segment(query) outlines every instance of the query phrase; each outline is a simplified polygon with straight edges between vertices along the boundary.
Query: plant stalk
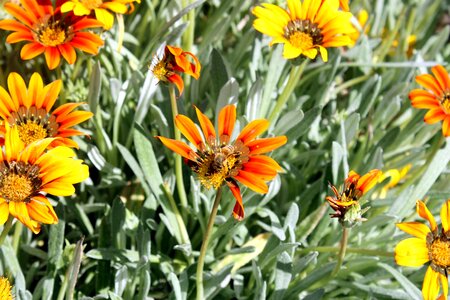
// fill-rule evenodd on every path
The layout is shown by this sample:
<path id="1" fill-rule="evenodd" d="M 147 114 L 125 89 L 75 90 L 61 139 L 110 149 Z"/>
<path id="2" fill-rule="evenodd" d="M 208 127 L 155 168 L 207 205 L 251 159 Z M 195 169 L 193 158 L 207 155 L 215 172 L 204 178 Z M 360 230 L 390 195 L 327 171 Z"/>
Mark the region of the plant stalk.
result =
<path id="1" fill-rule="evenodd" d="M 184 185 L 182 169 L 182 158 L 179 154 L 174 154 L 175 160 L 175 166 L 176 184 L 178 193 L 182 207 L 185 208 L 188 206 L 187 202 L 187 198 Z M 173 85 L 169 85 L 169 91 L 173 118 L 174 132 L 175 140 L 180 141 L 181 137 L 180 131 L 178 129 L 175 124 L 175 119 L 178 114 L 177 101 L 175 92 L 175 88 Z"/>
<path id="2" fill-rule="evenodd" d="M 307 64 L 308 60 L 306 59 L 298 66 L 292 66 L 291 69 L 288 81 L 282 92 L 278 98 L 274 108 L 268 119 L 271 124 L 277 117 L 289 98 L 296 86 Z"/>
<path id="3" fill-rule="evenodd" d="M 200 254 L 198 258 L 197 269 L 196 274 L 197 300 L 204 300 L 203 277 L 204 261 L 206 254 L 208 245 L 216 216 L 221 199 L 222 191 L 222 187 L 218 188 L 211 213 L 209 218 L 208 223 L 201 248 Z"/>
<path id="4" fill-rule="evenodd" d="M 335 269 L 333 271 L 331 276 L 334 277 L 339 271 L 343 263 L 347 247 L 349 231 L 349 228 L 345 227 L 343 227 L 342 237 L 340 245 L 340 248 L 339 252 L 338 259 Z"/>

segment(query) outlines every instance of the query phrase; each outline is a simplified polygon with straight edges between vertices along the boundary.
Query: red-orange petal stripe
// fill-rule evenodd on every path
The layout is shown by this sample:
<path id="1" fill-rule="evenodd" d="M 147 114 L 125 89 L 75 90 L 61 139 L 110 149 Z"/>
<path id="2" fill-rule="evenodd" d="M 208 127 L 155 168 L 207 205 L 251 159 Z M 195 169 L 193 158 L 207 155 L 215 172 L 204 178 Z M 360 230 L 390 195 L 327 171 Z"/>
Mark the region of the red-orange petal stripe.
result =
<path id="1" fill-rule="evenodd" d="M 226 182 L 236 200 L 236 203 L 233 209 L 233 217 L 238 220 L 242 220 L 244 217 L 244 208 L 241 194 L 240 189 L 238 185 L 235 181 L 231 179 L 232 180 L 227 180 Z"/>
<path id="2" fill-rule="evenodd" d="M 449 75 L 445 68 L 439 64 L 431 69 L 436 79 L 439 84 L 440 88 L 445 91 L 445 90 L 450 88 L 450 80 Z"/>
<path id="3" fill-rule="evenodd" d="M 435 95 L 440 96 L 442 93 L 443 92 L 439 85 L 437 81 L 434 77 L 429 74 L 421 74 L 423 75 L 416 76 L 416 82 L 426 88 L 433 92 Z"/>
<path id="4" fill-rule="evenodd" d="M 442 132 L 445 137 L 446 137 L 450 136 L 450 115 L 447 115 L 444 120 L 442 126 Z"/>
<path id="5" fill-rule="evenodd" d="M 209 118 L 205 115 L 195 106 L 194 106 L 200 125 L 201 128 L 205 137 L 206 141 L 211 137 L 215 138 L 216 136 L 215 130 L 213 125 Z"/>
<path id="6" fill-rule="evenodd" d="M 424 121 L 429 124 L 433 124 L 444 119 L 446 116 L 445 112 L 443 112 L 441 108 L 435 108 L 437 109 L 432 109 L 426 113 L 426 114 L 424 117 Z"/>
<path id="7" fill-rule="evenodd" d="M 230 137 L 233 131 L 236 119 L 236 107 L 233 105 L 227 105 L 220 111 L 218 121 L 218 133 L 220 138 L 223 134 Z"/>
<path id="8" fill-rule="evenodd" d="M 251 156 L 249 160 L 249 162 L 255 162 L 266 165 L 266 166 L 271 168 L 274 170 L 278 171 L 282 171 L 282 168 L 275 160 L 268 156 L 262 155 L 257 155 L 255 156 Z"/>
<path id="9" fill-rule="evenodd" d="M 242 170 L 246 172 L 252 173 L 259 178 L 260 178 L 266 181 L 271 180 L 277 175 L 277 171 L 272 169 L 264 164 L 263 164 L 256 162 L 252 162 L 248 161 L 250 162 L 245 163 Z"/>

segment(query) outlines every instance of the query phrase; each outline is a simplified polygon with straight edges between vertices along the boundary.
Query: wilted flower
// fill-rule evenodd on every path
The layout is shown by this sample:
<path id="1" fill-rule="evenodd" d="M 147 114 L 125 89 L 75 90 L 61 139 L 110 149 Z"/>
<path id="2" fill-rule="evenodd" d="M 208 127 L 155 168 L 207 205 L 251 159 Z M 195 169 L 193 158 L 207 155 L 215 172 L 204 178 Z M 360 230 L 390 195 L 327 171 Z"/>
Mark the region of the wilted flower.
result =
<path id="1" fill-rule="evenodd" d="M 416 76 L 416 82 L 427 90 L 417 89 L 412 90 L 409 94 L 409 98 L 413 107 L 421 109 L 429 109 L 424 118 L 424 121 L 429 124 L 433 124 L 440 121 L 443 121 L 442 130 L 444 136 L 450 136 L 450 79 L 449 75 L 443 66 L 437 65 L 431 69 L 434 76 L 427 74 Z"/>
<path id="2" fill-rule="evenodd" d="M 129 9 L 128 5 L 132 5 L 134 1 L 140 3 L 140 0 L 112 0 L 108 1 L 96 0 L 70 0 L 61 5 L 61 11 L 64 13 L 71 11 L 77 16 L 81 16 L 90 15 L 93 11 L 96 19 L 102 23 L 105 29 L 110 29 L 113 25 L 114 21 L 114 17 L 112 12 L 119 14 L 123 14 L 128 13 Z"/>
<path id="3" fill-rule="evenodd" d="M 4 277 L 0 277 L 0 299 L 5 300 L 13 300 L 12 291 L 12 287 L 8 279 Z"/>
<path id="4" fill-rule="evenodd" d="M 161 59 L 155 58 L 150 67 L 151 70 L 154 75 L 160 82 L 171 83 L 175 84 L 181 96 L 183 92 L 184 88 L 183 78 L 177 73 L 184 73 L 198 79 L 200 75 L 201 67 L 200 63 L 197 57 L 190 52 L 185 52 L 180 48 L 167 45 L 164 50 L 164 54 Z M 192 58 L 193 64 L 188 58 L 188 56 Z"/>
<path id="5" fill-rule="evenodd" d="M 35 233 L 39 233 L 41 223 L 48 224 L 54 224 L 58 222 L 57 216 L 46 196 L 48 194 L 59 196 L 71 196 L 75 191 L 73 184 L 81 182 L 89 176 L 88 166 L 81 161 L 74 159 L 75 153 L 70 148 L 62 146 L 56 147 L 47 151 L 48 147 L 55 139 L 49 138 L 34 142 L 27 146 L 20 140 L 17 126 L 10 129 L 7 125 L 4 149 L 0 154 L 0 224 L 4 224 L 10 215 L 16 218 Z"/>
<path id="6" fill-rule="evenodd" d="M 268 129 L 270 123 L 264 119 L 255 120 L 245 126 L 234 142 L 230 142 L 236 119 L 236 107 L 232 105 L 227 105 L 220 111 L 218 121 L 218 140 L 214 128 L 210 120 L 196 107 L 197 116 L 203 133 L 203 137 L 191 119 L 183 115 L 177 115 L 175 122 L 181 133 L 196 147 L 195 151 L 185 143 L 163 137 L 158 137 L 166 147 L 184 157 L 191 168 L 198 176 L 201 183 L 207 188 L 213 188 L 217 189 L 226 183 L 236 199 L 236 204 L 233 210 L 233 216 L 237 219 L 242 219 L 245 215 L 240 190 L 237 181 L 245 185 L 256 192 L 264 194 L 268 192 L 268 187 L 265 182 L 274 178 L 282 169 L 275 160 L 268 156 L 262 154 L 269 152 L 285 144 L 288 139 L 284 136 L 256 139 L 256 137 Z"/>
<path id="7" fill-rule="evenodd" d="M 287 59 L 293 59 L 303 55 L 311 59 L 315 59 L 319 51 L 323 61 L 328 61 L 328 53 L 326 48 L 331 47 L 337 47 L 349 45 L 353 43 L 348 35 L 355 31 L 350 21 L 352 14 L 348 12 L 339 11 L 339 4 L 338 0 L 329 0 L 325 1 L 319 0 L 304 1 L 296 0 L 287 0 L 288 10 L 283 9 L 273 4 L 265 3 L 253 9 L 253 13 L 256 17 L 253 25 L 255 29 L 273 38 L 271 44 L 284 43 L 283 57 Z"/>
<path id="8" fill-rule="evenodd" d="M 439 229 L 433 216 L 423 202 L 419 200 L 416 205 L 417 214 L 422 218 L 429 222 L 430 227 L 418 222 L 406 222 L 397 224 L 397 227 L 403 231 L 415 237 L 406 239 L 397 244 L 395 251 L 395 259 L 396 263 L 403 266 L 418 267 L 428 262 L 430 262 L 425 275 L 422 288 L 423 299 L 436 299 L 439 293 L 440 288 L 439 281 L 442 286 L 443 293 L 439 299 L 447 299 L 448 293 L 448 275 L 450 271 L 450 199 L 442 207 L 440 214 L 442 226 L 442 230 Z"/>
<path id="9" fill-rule="evenodd" d="M 82 103 L 70 103 L 64 104 L 51 111 L 61 89 L 61 80 L 57 80 L 49 84 L 44 86 L 42 78 L 38 73 L 34 73 L 31 77 L 28 88 L 22 77 L 18 74 L 13 72 L 8 77 L 8 85 L 9 93 L 2 87 L 0 87 L 0 116 L 4 121 L 0 128 L 0 132 L 5 132 L 5 123 L 12 127 L 16 127 L 21 141 L 27 145 L 35 141 L 50 137 L 58 137 L 58 139 L 54 139 L 51 146 L 63 145 L 78 148 L 77 143 L 67 137 L 84 134 L 72 127 L 92 117 L 93 113 L 84 111 L 74 111 Z"/>
<path id="10" fill-rule="evenodd" d="M 374 187 L 381 175 L 381 170 L 374 169 L 363 176 L 361 176 L 352 170 L 345 181 L 342 192 L 339 192 L 336 187 L 330 185 L 331 188 L 335 196 L 327 196 L 326 199 L 331 207 L 336 212 L 330 216 L 337 219 L 338 217 L 340 223 L 344 226 L 351 226 L 358 222 L 366 220 L 361 216 L 367 210 L 362 210 L 358 200 L 369 190 Z"/>
<path id="11" fill-rule="evenodd" d="M 46 62 L 49 69 L 55 69 L 60 63 L 61 55 L 70 65 L 76 61 L 76 48 L 91 54 L 97 54 L 99 47 L 104 44 L 99 36 L 91 32 L 84 32 L 81 30 L 103 26 L 99 21 L 85 17 L 77 17 L 72 14 L 62 14 L 59 6 L 53 8 L 52 1 L 48 0 L 21 0 L 22 5 L 18 5 L 10 2 L 4 5 L 5 9 L 18 20 L 0 20 L 0 29 L 14 31 L 6 39 L 7 43 L 28 42 L 22 48 L 20 55 L 23 60 L 31 59 L 43 53 L 44 53 Z"/>

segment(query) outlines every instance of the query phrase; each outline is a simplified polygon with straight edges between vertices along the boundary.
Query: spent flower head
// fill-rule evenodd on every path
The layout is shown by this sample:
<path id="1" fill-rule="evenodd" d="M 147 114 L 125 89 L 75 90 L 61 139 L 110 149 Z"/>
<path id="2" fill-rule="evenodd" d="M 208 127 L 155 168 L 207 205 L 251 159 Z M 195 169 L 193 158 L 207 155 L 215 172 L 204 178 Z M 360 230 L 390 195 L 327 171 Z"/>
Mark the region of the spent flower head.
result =
<path id="1" fill-rule="evenodd" d="M 91 112 L 74 110 L 83 103 L 67 103 L 60 106 L 52 111 L 52 108 L 56 101 L 61 88 L 61 80 L 54 81 L 47 85 L 44 85 L 42 78 L 38 73 L 34 73 L 31 77 L 28 88 L 23 78 L 18 74 L 13 72 L 9 74 L 7 81 L 9 92 L 0 86 L 0 117 L 3 121 L 0 125 L 0 133 L 6 133 L 5 125 L 7 124 L 12 127 L 16 127 L 22 142 L 26 145 L 45 138 L 51 138 L 56 137 L 51 144 L 51 146 L 63 145 L 78 148 L 77 143 L 68 137 L 84 134 L 80 131 L 72 127 L 94 116 Z"/>
<path id="2" fill-rule="evenodd" d="M 197 79 L 200 77 L 201 65 L 197 57 L 190 52 L 185 52 L 180 48 L 168 45 L 164 49 L 164 53 L 161 58 L 155 57 L 149 67 L 155 77 L 161 82 L 175 84 L 178 90 L 180 95 L 183 93 L 184 87 L 183 80 L 179 73 L 183 73 L 189 75 Z M 192 63 L 191 61 L 188 57 L 192 58 Z"/>
<path id="3" fill-rule="evenodd" d="M 403 231 L 415 237 L 402 240 L 395 248 L 395 259 L 396 263 L 403 266 L 418 267 L 430 261 L 430 263 L 425 274 L 422 289 L 423 299 L 436 299 L 439 293 L 441 284 L 443 292 L 439 299 L 447 299 L 448 293 L 448 275 L 450 271 L 450 199 L 442 206 L 440 214 L 442 227 L 439 231 L 436 221 L 424 202 L 419 200 L 416 204 L 417 215 L 429 222 L 429 227 L 422 223 L 418 222 L 406 222 L 397 224 L 397 227 Z"/>
<path id="4" fill-rule="evenodd" d="M 313 0 L 309 1 L 293 0 L 287 0 L 288 11 L 282 8 L 272 4 L 264 3 L 254 8 L 252 12 L 256 16 L 253 25 L 256 30 L 273 38 L 271 44 L 282 43 L 284 46 L 283 57 L 287 59 L 294 59 L 302 55 L 314 60 L 319 52 L 324 62 L 328 61 L 328 55 L 327 48 L 351 45 L 353 42 L 349 36 L 355 31 L 350 20 L 353 14 L 339 10 L 339 0 Z"/>
<path id="5" fill-rule="evenodd" d="M 103 26 L 99 21 L 85 17 L 77 17 L 71 13 L 67 14 L 61 13 L 60 8 L 62 1 L 56 1 L 57 6 L 54 8 L 51 0 L 21 0 L 21 5 L 19 5 L 9 2 L 4 5 L 5 9 L 17 19 L 0 20 L 0 29 L 14 32 L 9 34 L 6 41 L 11 44 L 24 41 L 28 43 L 22 47 L 20 55 L 23 60 L 29 60 L 43 53 L 49 69 L 55 69 L 60 63 L 61 55 L 69 64 L 73 64 L 76 60 L 76 49 L 92 54 L 97 54 L 99 47 L 103 45 L 102 39 L 97 35 L 91 32 L 87 32 L 82 30 Z"/>
<path id="6" fill-rule="evenodd" d="M 330 188 L 331 188 L 335 196 L 327 196 L 326 200 L 335 213 L 330 216 L 333 218 L 338 218 L 341 224 L 346 227 L 351 227 L 357 223 L 365 220 L 362 216 L 368 209 L 362 209 L 359 200 L 367 191 L 374 187 L 382 173 L 380 170 L 375 169 L 362 176 L 353 171 L 350 171 L 348 176 L 345 180 L 342 192 L 339 192 L 337 188 L 330 184 Z"/>
<path id="7" fill-rule="evenodd" d="M 205 187 L 219 189 L 224 183 L 229 187 L 236 200 L 232 215 L 239 220 L 244 217 L 244 208 L 238 181 L 256 192 L 264 194 L 268 192 L 266 181 L 273 179 L 282 169 L 275 160 L 268 156 L 263 154 L 271 151 L 281 146 L 287 142 L 287 138 L 282 136 L 257 139 L 257 137 L 269 128 L 269 122 L 264 119 L 255 120 L 246 125 L 238 136 L 235 141 L 230 141 L 236 119 L 236 106 L 227 104 L 220 112 L 218 118 L 218 135 L 209 118 L 196 108 L 196 112 L 203 135 L 199 131 L 191 119 L 183 115 L 177 115 L 175 122 L 181 133 L 196 147 L 193 149 L 183 142 L 163 137 L 158 137 L 165 146 L 184 157 L 192 170 L 197 174 L 200 181 Z"/>
<path id="8" fill-rule="evenodd" d="M 442 132 L 445 137 L 450 136 L 450 77 L 444 66 L 438 65 L 431 68 L 433 75 L 427 74 L 416 76 L 416 82 L 426 89 L 414 89 L 409 94 L 409 98 L 413 107 L 421 109 L 430 109 L 425 115 L 424 120 L 427 124 L 433 124 L 442 121 Z"/>

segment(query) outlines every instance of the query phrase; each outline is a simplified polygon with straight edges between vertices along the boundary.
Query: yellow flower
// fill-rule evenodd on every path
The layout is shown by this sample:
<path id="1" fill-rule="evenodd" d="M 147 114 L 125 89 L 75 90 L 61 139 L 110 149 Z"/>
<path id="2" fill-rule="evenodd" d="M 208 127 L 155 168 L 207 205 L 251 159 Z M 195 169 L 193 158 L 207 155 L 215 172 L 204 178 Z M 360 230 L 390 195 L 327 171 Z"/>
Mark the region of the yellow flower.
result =
<path id="1" fill-rule="evenodd" d="M 95 18 L 104 25 L 104 29 L 109 29 L 113 26 L 114 20 L 114 15 L 109 11 L 119 14 L 126 14 L 129 10 L 128 5 L 130 5 L 132 11 L 133 7 L 133 2 L 137 2 L 140 3 L 140 0 L 113 0 L 109 1 L 95 0 L 70 0 L 61 5 L 61 11 L 64 13 L 71 11 L 73 12 L 75 16 L 81 16 L 90 15 L 93 11 L 95 14 Z"/>
<path id="2" fill-rule="evenodd" d="M 38 73 L 34 73 L 31 77 L 28 88 L 22 77 L 18 74 L 13 72 L 9 75 L 7 80 L 9 92 L 0 86 L 0 117 L 4 122 L 0 126 L 0 133 L 5 133 L 5 123 L 12 127 L 17 127 L 21 141 L 26 144 L 45 138 L 57 138 L 52 142 L 51 146 L 61 145 L 78 148 L 77 143 L 68 137 L 79 135 L 84 134 L 72 127 L 94 116 L 91 112 L 81 111 L 74 110 L 83 103 L 66 103 L 51 111 L 56 101 L 61 88 L 61 79 L 44 86 L 42 78 Z"/>
<path id="3" fill-rule="evenodd" d="M 324 62 L 328 61 L 328 53 L 326 48 L 331 47 L 337 47 L 349 45 L 353 43 L 348 35 L 355 31 L 350 21 L 352 14 L 348 12 L 339 11 L 339 0 L 329 0 L 322 2 L 322 0 L 301 1 L 299 0 L 287 0 L 288 11 L 272 4 L 264 3 L 260 6 L 255 7 L 252 11 L 256 18 L 253 25 L 256 30 L 273 38 L 271 44 L 284 43 L 284 49 L 283 56 L 287 59 L 293 59 L 303 55 L 311 59 L 315 59 L 319 52 Z"/>
<path id="4" fill-rule="evenodd" d="M 357 222 L 366 220 L 361 216 L 367 210 L 361 210 L 359 199 L 368 191 L 373 188 L 378 181 L 378 179 L 381 175 L 381 171 L 376 169 L 375 169 L 362 176 L 353 171 L 350 171 L 348 176 L 345 180 L 342 192 L 339 192 L 336 187 L 330 184 L 330 185 L 335 197 L 329 196 L 326 197 L 330 207 L 336 212 L 330 216 L 333 218 L 338 218 L 340 223 L 344 226 L 352 227 Z"/>
<path id="5" fill-rule="evenodd" d="M 382 183 L 381 182 L 388 178 L 390 178 L 389 182 L 383 187 L 378 197 L 378 198 L 385 199 L 387 194 L 388 190 L 396 186 L 406 175 L 411 168 L 412 164 L 408 164 L 400 170 L 398 169 L 391 169 L 383 173 L 381 177 L 379 178 L 378 182 Z"/>
<path id="6" fill-rule="evenodd" d="M 13 300 L 12 291 L 11 292 L 12 287 L 8 279 L 4 277 L 0 277 L 0 299 L 3 300 Z"/>
<path id="7" fill-rule="evenodd" d="M 40 232 L 40 223 L 49 224 L 54 224 L 58 222 L 56 214 L 46 195 L 49 194 L 57 196 L 71 196 L 75 191 L 73 184 L 81 182 L 89 176 L 88 166 L 73 158 L 75 154 L 69 147 L 59 146 L 46 151 L 55 138 L 48 138 L 34 142 L 26 146 L 19 138 L 18 128 L 6 126 L 6 130 L 4 151 L 0 151 L 0 225 L 4 224 L 10 215 L 16 218 L 36 234 Z"/>
<path id="8" fill-rule="evenodd" d="M 397 244 L 395 251 L 395 259 L 396 263 L 402 266 L 418 267 L 430 261 L 430 263 L 425 275 L 422 289 L 423 299 L 436 299 L 440 289 L 439 282 L 441 282 L 443 293 L 439 299 L 447 299 L 448 291 L 448 274 L 450 271 L 450 198 L 442 207 L 440 214 L 442 226 L 442 230 L 439 230 L 434 218 L 426 206 L 421 200 L 417 201 L 416 209 L 419 216 L 429 222 L 430 227 L 418 222 L 406 222 L 397 224 L 397 227 L 403 231 L 415 237 L 406 239 Z"/>

